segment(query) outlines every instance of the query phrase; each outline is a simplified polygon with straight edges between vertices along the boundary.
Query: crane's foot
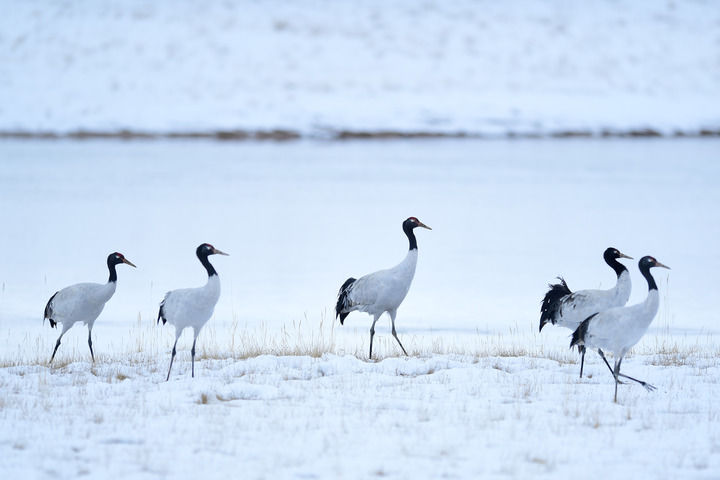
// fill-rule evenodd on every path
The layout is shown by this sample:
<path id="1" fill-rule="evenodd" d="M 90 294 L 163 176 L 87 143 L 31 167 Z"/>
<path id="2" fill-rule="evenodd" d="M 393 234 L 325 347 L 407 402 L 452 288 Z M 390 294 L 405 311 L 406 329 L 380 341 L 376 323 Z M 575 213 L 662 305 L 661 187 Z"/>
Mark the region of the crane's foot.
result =
<path id="1" fill-rule="evenodd" d="M 658 389 L 654 386 L 645 382 L 642 382 L 641 385 L 649 392 L 651 392 L 656 390 Z"/>

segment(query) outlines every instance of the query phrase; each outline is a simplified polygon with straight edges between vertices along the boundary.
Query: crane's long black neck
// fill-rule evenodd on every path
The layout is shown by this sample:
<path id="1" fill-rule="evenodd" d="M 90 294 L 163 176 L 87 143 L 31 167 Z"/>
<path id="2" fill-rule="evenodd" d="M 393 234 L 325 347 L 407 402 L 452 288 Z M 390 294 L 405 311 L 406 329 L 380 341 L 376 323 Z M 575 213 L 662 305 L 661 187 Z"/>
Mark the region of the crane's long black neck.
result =
<path id="1" fill-rule="evenodd" d="M 409 242 L 409 249 L 410 251 L 419 249 L 418 248 L 416 238 L 414 234 L 413 229 L 412 227 L 404 223 L 403 228 L 403 229 L 408 238 Z"/>
<path id="2" fill-rule="evenodd" d="M 109 261 L 108 260 L 107 266 L 108 264 L 109 274 L 109 278 L 108 283 L 113 282 L 117 282 L 116 264 Z"/>
<path id="3" fill-rule="evenodd" d="M 648 291 L 657 290 L 658 288 L 653 277 L 650 272 L 651 265 L 641 265 L 640 270 L 642 274 L 645 278 L 648 284 Z"/>
<path id="4" fill-rule="evenodd" d="M 618 277 L 624 272 L 628 269 L 614 257 L 609 255 L 605 257 L 606 263 L 613 269 Z"/>
<path id="5" fill-rule="evenodd" d="M 208 274 L 208 277 L 211 277 L 218 274 L 208 259 L 208 255 L 201 254 L 197 254 L 200 261 L 205 268 Z"/>

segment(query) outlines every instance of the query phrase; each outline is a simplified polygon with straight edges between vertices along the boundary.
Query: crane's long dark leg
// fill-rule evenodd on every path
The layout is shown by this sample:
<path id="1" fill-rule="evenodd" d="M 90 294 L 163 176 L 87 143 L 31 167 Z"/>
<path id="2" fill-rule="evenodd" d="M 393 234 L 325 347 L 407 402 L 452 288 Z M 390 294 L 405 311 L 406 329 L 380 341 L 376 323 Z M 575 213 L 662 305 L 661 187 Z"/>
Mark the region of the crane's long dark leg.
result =
<path id="1" fill-rule="evenodd" d="M 617 403 L 617 396 L 618 378 L 620 371 L 620 366 L 622 359 L 621 357 L 620 359 L 616 360 L 615 365 L 614 373 L 615 383 L 615 389 L 614 402 Z"/>
<path id="2" fill-rule="evenodd" d="M 91 332 L 91 328 L 89 328 L 88 338 L 88 342 L 91 354 L 91 356 L 93 363 L 95 362 L 93 349 L 92 347 Z"/>
<path id="3" fill-rule="evenodd" d="M 656 390 L 656 387 L 648 383 L 629 376 L 624 374 L 618 374 L 618 377 L 626 378 L 627 379 L 638 383 L 642 386 L 648 391 L 652 391 Z M 609 364 L 605 357 L 603 352 L 599 348 L 598 352 L 603 359 L 605 363 L 608 367 L 613 375 L 616 376 L 612 368 Z M 620 384 L 624 383 L 618 380 Z"/>
<path id="4" fill-rule="evenodd" d="M 620 374 L 618 371 L 618 376 L 621 377 L 626 378 L 628 379 L 636 382 L 643 386 L 647 391 L 651 391 L 656 390 L 656 387 L 645 382 L 623 374 Z M 620 362 L 621 363 L 623 359 L 621 357 Z"/>
<path id="5" fill-rule="evenodd" d="M 614 375 L 614 373 L 613 369 L 605 357 L 604 352 L 600 349 L 598 349 L 598 353 L 601 357 L 608 368 L 610 372 L 610 373 Z"/>
<path id="6" fill-rule="evenodd" d="M 381 315 L 374 315 L 374 317 L 372 325 L 370 331 L 370 344 L 369 359 L 372 359 L 373 337 L 374 339 L 375 329 L 375 325 L 378 320 L 380 316 Z"/>
<path id="7" fill-rule="evenodd" d="M 620 374 L 617 376 L 621 377 L 634 381 L 638 383 L 644 387 L 647 391 L 652 391 L 656 390 L 656 387 L 648 383 L 634 378 L 624 374 Z"/>
<path id="8" fill-rule="evenodd" d="M 192 367 L 191 368 L 192 374 L 192 378 L 194 378 L 194 366 L 195 352 L 195 348 L 197 337 L 197 333 L 194 338 L 192 347 L 191 352 L 191 363 Z"/>
<path id="9" fill-rule="evenodd" d="M 611 374 L 615 379 L 615 374 L 613 369 L 610 365 L 605 356 L 603 351 L 600 349 L 598 349 L 598 353 L 601 357 L 608 368 Z M 625 383 L 618 380 L 618 383 L 623 384 Z M 623 376 L 625 375 L 621 375 L 619 376 Z"/>
<path id="10" fill-rule="evenodd" d="M 61 339 L 63 335 L 64 335 L 66 330 L 64 328 L 63 330 L 58 338 L 55 346 L 49 363 L 52 363 L 54 359 L 56 353 L 61 343 Z"/>
<path id="11" fill-rule="evenodd" d="M 170 365 L 169 367 L 167 376 L 166 381 L 169 381 L 169 378 L 174 359 L 174 358 L 176 354 L 176 345 L 180 335 L 177 335 L 175 342 L 173 346 L 172 352 Z"/>
<path id="12" fill-rule="evenodd" d="M 586 346 L 582 345 L 578 347 L 581 357 L 581 361 L 580 378 L 583 378 L 584 360 L 586 352 Z M 610 373 L 614 375 L 613 370 L 606 359 L 602 350 L 598 349 L 599 354 L 610 371 Z"/>
<path id="13" fill-rule="evenodd" d="M 395 322 L 396 310 L 394 310 L 389 312 L 391 318 L 392 328 L 392 334 L 397 341 L 405 355 L 408 356 L 408 355 L 396 333 L 395 324 Z"/>

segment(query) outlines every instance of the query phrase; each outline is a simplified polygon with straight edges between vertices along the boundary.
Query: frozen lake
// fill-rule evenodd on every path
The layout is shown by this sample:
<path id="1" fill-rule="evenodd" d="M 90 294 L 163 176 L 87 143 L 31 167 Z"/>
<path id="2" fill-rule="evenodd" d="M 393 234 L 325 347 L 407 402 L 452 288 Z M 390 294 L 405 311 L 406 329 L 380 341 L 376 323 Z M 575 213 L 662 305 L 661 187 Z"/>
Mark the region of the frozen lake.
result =
<path id="1" fill-rule="evenodd" d="M 117 249 L 138 265 L 139 269 L 120 268 L 117 292 L 94 327 L 101 343 L 104 329 L 154 321 L 165 290 L 203 284 L 206 275 L 193 254 L 198 243 L 209 242 L 232 255 L 214 260 L 224 288 L 211 325 L 237 324 L 274 330 L 293 322 L 329 326 L 338 287 L 345 279 L 397 264 L 408 247 L 400 222 L 412 214 L 434 228 L 418 234 L 420 257 L 414 283 L 398 315 L 398 332 L 406 337 L 537 331 L 539 303 L 548 282 L 561 273 L 573 289 L 611 287 L 616 279 L 600 256 L 609 245 L 637 258 L 650 253 L 673 269 L 658 273 L 662 305 L 652 328 L 675 334 L 705 334 L 719 331 L 711 284 L 720 266 L 720 188 L 720 142 L 712 140 L 447 141 L 236 143 L 186 142 L 0 142 L 0 218 L 4 233 L 0 238 L 0 329 L 38 332 L 51 343 L 57 334 L 41 326 L 43 305 L 55 290 L 79 281 L 105 281 L 105 255 Z M 336 334 L 366 341 L 370 317 L 356 312 Z M 647 289 L 634 261 L 629 262 L 635 288 L 630 303 L 642 300 Z M 558 346 L 566 343 L 568 331 L 546 328 L 542 340 Z M 379 334 L 387 333 L 390 321 L 382 319 Z M 84 333 L 71 331 L 68 338 L 84 339 Z"/>

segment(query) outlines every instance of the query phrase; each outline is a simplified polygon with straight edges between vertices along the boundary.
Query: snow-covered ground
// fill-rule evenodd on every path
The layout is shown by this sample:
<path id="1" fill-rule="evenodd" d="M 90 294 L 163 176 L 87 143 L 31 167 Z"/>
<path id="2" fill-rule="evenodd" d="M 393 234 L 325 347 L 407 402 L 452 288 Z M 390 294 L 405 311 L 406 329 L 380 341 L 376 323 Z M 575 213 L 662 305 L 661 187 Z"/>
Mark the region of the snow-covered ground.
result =
<path id="1" fill-rule="evenodd" d="M 720 11 L 715 0 L 678 2 L 597 0 L 581 2 L 555 1 L 337 1 L 299 2 L 265 1 L 242 2 L 185 0 L 169 2 L 72 0 L 63 2 L 2 0 L 0 24 L 0 132 L 134 131 L 163 133 L 287 129 L 305 135 L 326 135 L 341 131 L 462 132 L 491 135 L 569 132 L 615 132 L 650 128 L 666 135 L 678 131 L 693 134 L 703 129 L 720 130 Z"/>
<path id="2" fill-rule="evenodd" d="M 715 354 L 694 356 L 685 364 L 665 365 L 659 355 L 639 356 L 628 361 L 626 368 L 643 379 L 651 379 L 660 389 L 651 395 L 638 386 L 620 386 L 620 404 L 612 404 L 612 376 L 596 364 L 591 379 L 577 380 L 577 364 L 563 364 L 546 358 L 439 355 L 419 358 L 389 358 L 374 364 L 349 356 L 324 355 L 320 358 L 263 356 L 244 360 L 202 360 L 196 379 L 189 378 L 187 361 L 182 362 L 169 383 L 163 381 L 167 359 L 150 364 L 130 358 L 121 361 L 79 362 L 53 369 L 42 366 L 0 368 L 0 470 L 5 478 L 259 478 L 275 479 L 386 478 L 598 478 L 713 479 L 720 470 L 720 408 L 715 400 L 720 393 L 720 368 Z"/>
<path id="3" fill-rule="evenodd" d="M 289 143 L 135 142 L 0 142 L 0 477 L 5 478 L 229 478 L 474 478 L 583 477 L 716 478 L 720 469 L 720 344 L 714 284 L 720 265 L 720 170 L 717 140 L 299 142 Z M 610 287 L 615 277 L 600 256 L 609 244 L 637 258 L 651 253 L 674 270 L 657 273 L 662 307 L 650 331 L 623 365 L 627 373 L 659 387 L 653 394 L 635 385 L 621 385 L 618 404 L 612 404 L 613 380 L 594 352 L 587 357 L 587 378 L 579 381 L 576 353 L 568 351 L 569 331 L 550 327 L 537 334 L 539 302 L 553 276 L 563 274 L 572 288 Z M 400 357 L 385 318 L 379 323 L 375 344 L 380 361 L 367 362 L 369 317 L 354 312 L 342 327 L 331 317 L 337 288 L 346 279 L 401 261 L 408 244 L 399 226 L 411 214 L 434 228 L 418 233 L 420 256 L 415 281 L 398 315 L 398 332 L 412 357 Z M 189 379 L 191 337 L 183 336 L 170 382 L 163 382 L 171 354 L 172 327 L 155 325 L 158 304 L 165 290 L 201 284 L 206 277 L 193 252 L 205 240 L 232 254 L 214 260 L 224 288 L 214 316 L 198 340 L 197 378 Z M 41 323 L 44 304 L 54 291 L 73 282 L 106 280 L 105 257 L 114 249 L 123 252 L 139 269 L 118 267 L 118 289 L 93 329 L 97 364 L 90 365 L 84 327 L 76 326 L 66 335 L 53 368 L 46 365 L 58 332 Z M 635 287 L 630 302 L 642 301 L 647 290 L 634 262 L 628 262 Z"/>

